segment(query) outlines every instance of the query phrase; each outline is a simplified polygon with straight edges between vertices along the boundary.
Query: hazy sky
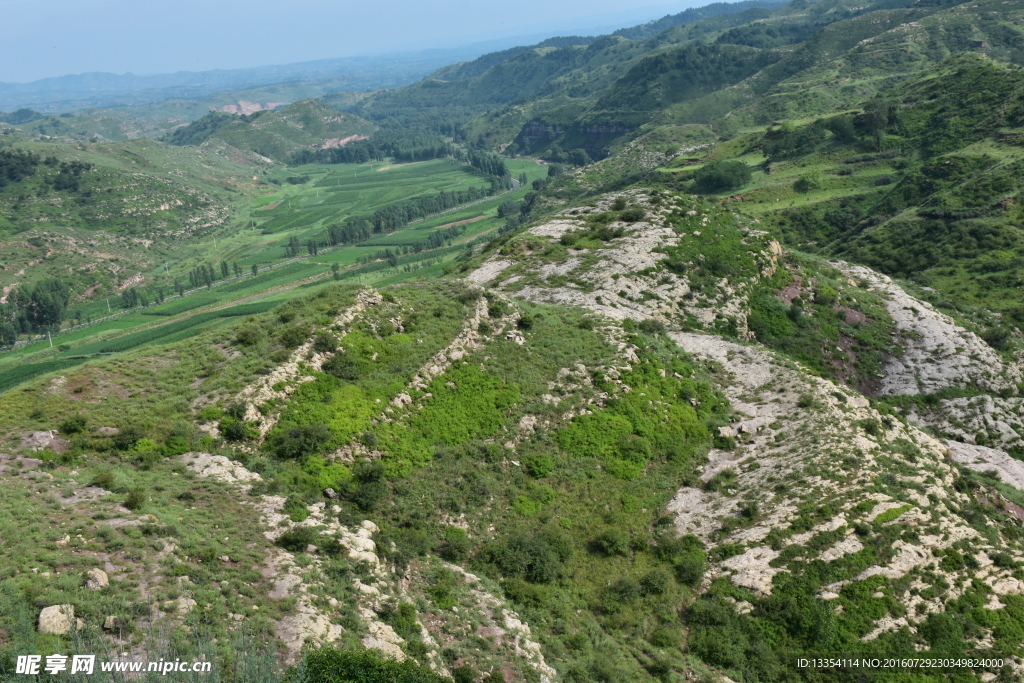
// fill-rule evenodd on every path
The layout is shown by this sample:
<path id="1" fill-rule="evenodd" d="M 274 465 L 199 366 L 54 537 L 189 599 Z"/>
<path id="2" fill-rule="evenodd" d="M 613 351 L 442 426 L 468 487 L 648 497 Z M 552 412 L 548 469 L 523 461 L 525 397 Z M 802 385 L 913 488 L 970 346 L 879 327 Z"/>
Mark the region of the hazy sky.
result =
<path id="1" fill-rule="evenodd" d="M 0 0 L 0 13 L 4 27 L 0 33 L 0 81 L 23 82 L 51 76 L 97 71 L 144 74 L 244 67 L 432 47 L 460 45 L 498 37 L 608 25 L 627 25 L 712 1 L 681 0 L 670 5 L 664 0 L 529 0 L 498 2 L 459 0 L 288 0 L 282 1 L 253 0 Z"/>

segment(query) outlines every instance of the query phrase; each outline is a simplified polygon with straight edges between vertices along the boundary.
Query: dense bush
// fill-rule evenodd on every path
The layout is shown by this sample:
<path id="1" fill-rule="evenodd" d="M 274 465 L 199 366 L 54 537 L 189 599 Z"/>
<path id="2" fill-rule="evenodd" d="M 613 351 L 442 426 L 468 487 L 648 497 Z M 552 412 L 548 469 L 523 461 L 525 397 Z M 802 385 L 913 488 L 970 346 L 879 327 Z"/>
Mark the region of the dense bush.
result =
<path id="1" fill-rule="evenodd" d="M 137 486 L 131 490 L 123 503 L 126 508 L 133 511 L 137 511 L 142 509 L 148 501 L 148 496 L 146 490 Z"/>
<path id="2" fill-rule="evenodd" d="M 323 446 L 333 438 L 333 434 L 325 425 L 317 424 L 293 428 L 285 433 L 280 431 L 275 434 L 271 447 L 278 457 L 286 459 L 291 459 L 313 454 L 320 450 Z"/>
<path id="3" fill-rule="evenodd" d="M 447 527 L 442 534 L 442 544 L 440 550 L 440 554 L 442 558 L 453 563 L 460 564 L 465 561 L 469 554 L 470 546 L 469 538 L 465 530 L 458 527 Z"/>
<path id="4" fill-rule="evenodd" d="M 304 552 L 309 545 L 316 545 L 319 540 L 318 534 L 312 527 L 306 526 L 296 526 L 280 535 L 274 542 L 280 547 L 290 552 Z"/>
<path id="5" fill-rule="evenodd" d="M 441 676 L 425 665 L 421 665 L 410 659 L 400 662 L 388 658 L 375 650 L 336 650 L 325 648 L 307 653 L 298 683 L 450 683 L 450 679 Z"/>
<path id="6" fill-rule="evenodd" d="M 357 466 L 354 473 L 354 488 L 351 495 L 351 499 L 360 509 L 367 511 L 372 510 L 387 493 L 387 487 L 383 465 L 378 461 L 362 461 Z"/>
<path id="7" fill-rule="evenodd" d="M 702 193 L 715 193 L 736 190 L 750 182 L 753 173 L 748 165 L 739 161 L 715 161 L 701 167 L 694 175 L 696 189 Z"/>
<path id="8" fill-rule="evenodd" d="M 59 427 L 59 431 L 65 434 L 76 434 L 84 431 L 87 425 L 87 420 L 84 416 L 76 415 L 62 422 Z"/>
<path id="9" fill-rule="evenodd" d="M 483 552 L 483 559 L 497 566 L 501 573 L 508 577 L 522 577 L 533 583 L 549 583 L 555 580 L 561 571 L 563 563 L 572 556 L 572 543 L 562 532 L 547 530 L 539 533 L 534 533 L 523 531 L 513 533 L 501 541 L 490 544 Z"/>

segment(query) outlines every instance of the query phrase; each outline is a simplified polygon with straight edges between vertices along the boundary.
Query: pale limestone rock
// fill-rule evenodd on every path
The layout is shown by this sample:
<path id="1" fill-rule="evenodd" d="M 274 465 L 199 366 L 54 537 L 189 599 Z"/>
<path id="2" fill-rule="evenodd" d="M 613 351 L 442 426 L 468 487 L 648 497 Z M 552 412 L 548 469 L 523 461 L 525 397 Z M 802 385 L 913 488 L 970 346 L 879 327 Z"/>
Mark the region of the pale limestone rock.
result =
<path id="1" fill-rule="evenodd" d="M 978 445 L 948 441 L 947 444 L 954 460 L 968 468 L 980 472 L 995 471 L 1003 482 L 1024 491 L 1024 462 L 1012 458 L 1003 451 Z"/>
<path id="2" fill-rule="evenodd" d="M 886 366 L 881 389 L 882 394 L 896 395 L 932 393 L 944 387 L 977 384 L 990 391 L 1014 387 L 1022 381 L 1020 364 L 1006 364 L 998 354 L 976 334 L 961 327 L 950 317 L 937 311 L 928 303 L 912 297 L 886 276 L 864 267 L 841 262 L 831 264 L 853 277 L 868 281 L 871 289 L 881 294 L 887 310 L 901 333 L 912 333 L 904 337 L 905 351 L 900 358 L 891 360 Z"/>
<path id="3" fill-rule="evenodd" d="M 769 562 L 779 556 L 779 552 L 767 547 L 751 548 L 744 553 L 727 559 L 721 563 L 722 567 L 732 571 L 731 580 L 735 585 L 751 589 L 755 594 L 762 596 L 770 594 L 772 589 L 772 577 L 781 570 L 770 566 Z"/>
<path id="4" fill-rule="evenodd" d="M 87 574 L 86 587 L 91 590 L 100 590 L 109 586 L 109 579 L 106 572 L 98 568 L 92 568 Z"/>
<path id="5" fill-rule="evenodd" d="M 503 271 L 514 263 L 509 260 L 497 260 L 488 262 L 476 270 L 469 274 L 466 278 L 469 282 L 480 285 L 484 284 L 494 279 Z"/>
<path id="6" fill-rule="evenodd" d="M 850 535 L 822 553 L 820 557 L 821 561 L 829 562 L 840 558 L 848 554 L 859 552 L 864 547 L 860 541 L 854 536 Z"/>
<path id="7" fill-rule="evenodd" d="M 259 474 L 249 471 L 242 465 L 223 456 L 199 452 L 182 454 L 182 459 L 188 467 L 201 477 L 212 477 L 229 483 L 248 482 L 255 482 L 263 480 Z"/>
<path id="8" fill-rule="evenodd" d="M 74 613 L 74 606 L 69 604 L 53 605 L 42 609 L 38 618 L 38 630 L 41 634 L 64 635 L 83 627 L 82 621 L 75 618 Z"/>

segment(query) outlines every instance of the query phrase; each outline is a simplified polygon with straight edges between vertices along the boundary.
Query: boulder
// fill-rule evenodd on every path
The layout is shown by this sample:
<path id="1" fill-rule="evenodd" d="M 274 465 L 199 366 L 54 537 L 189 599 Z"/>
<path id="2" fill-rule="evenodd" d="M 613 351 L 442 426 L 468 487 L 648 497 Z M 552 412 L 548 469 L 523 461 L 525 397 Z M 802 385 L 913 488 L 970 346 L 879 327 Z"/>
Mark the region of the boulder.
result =
<path id="1" fill-rule="evenodd" d="M 324 496 L 331 500 L 335 500 L 338 499 L 338 495 L 336 491 L 332 488 L 328 487 L 329 488 L 325 488 L 323 492 Z"/>
<path id="2" fill-rule="evenodd" d="M 107 573 L 101 569 L 95 568 L 87 572 L 86 587 L 91 590 L 100 590 L 109 586 L 109 579 Z"/>
<path id="3" fill-rule="evenodd" d="M 113 631 L 124 627 L 124 622 L 119 618 L 115 616 L 111 615 L 106 617 L 103 626 L 104 630 Z"/>
<path id="4" fill-rule="evenodd" d="M 69 604 L 53 605 L 42 609 L 38 619 L 38 631 L 42 634 L 64 635 L 72 631 L 81 629 L 83 625 L 82 620 L 76 620 L 74 616 L 74 606 Z"/>

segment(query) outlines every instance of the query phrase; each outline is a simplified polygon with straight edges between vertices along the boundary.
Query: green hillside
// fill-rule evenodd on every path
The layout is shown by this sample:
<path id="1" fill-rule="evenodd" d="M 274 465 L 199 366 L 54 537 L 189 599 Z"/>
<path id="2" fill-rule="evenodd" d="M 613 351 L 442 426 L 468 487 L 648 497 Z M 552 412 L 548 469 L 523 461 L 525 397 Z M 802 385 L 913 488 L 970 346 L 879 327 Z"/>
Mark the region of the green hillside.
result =
<path id="1" fill-rule="evenodd" d="M 133 114 L 0 115 L 0 593 L 0 679 L 23 654 L 63 651 L 69 641 L 103 655 L 210 661 L 222 683 L 398 682 L 463 683 L 1008 683 L 1024 679 L 1024 66 L 1024 0 L 767 0 L 701 7 L 601 36 L 562 36 L 448 66 L 405 88 L 336 93 L 242 116 L 175 100 Z M 130 122 L 159 129 L 158 110 L 181 115 L 164 139 L 107 142 Z"/>

